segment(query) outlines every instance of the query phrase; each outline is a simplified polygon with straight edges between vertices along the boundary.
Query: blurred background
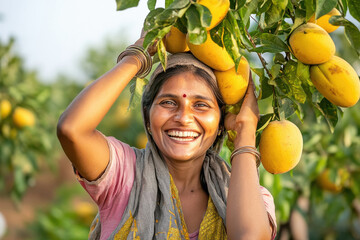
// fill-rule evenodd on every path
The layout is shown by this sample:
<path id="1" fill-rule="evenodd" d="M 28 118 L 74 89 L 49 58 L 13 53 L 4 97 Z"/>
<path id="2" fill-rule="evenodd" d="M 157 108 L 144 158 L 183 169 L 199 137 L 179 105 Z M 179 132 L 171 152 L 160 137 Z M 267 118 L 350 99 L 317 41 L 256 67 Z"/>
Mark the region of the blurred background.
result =
<path id="1" fill-rule="evenodd" d="M 145 1 L 140 1 L 140 7 L 118 12 L 114 1 L 77 0 L 71 1 L 47 0 L 0 0 L 0 239 L 86 239 L 91 221 L 98 209 L 77 182 L 70 163 L 62 151 L 56 137 L 57 119 L 71 101 L 87 84 L 96 79 L 114 66 L 118 54 L 137 39 L 148 10 Z M 302 130 L 304 141 L 304 152 L 299 165 L 291 172 L 279 175 L 272 175 L 260 168 L 261 182 L 274 195 L 278 227 L 278 239 L 360 239 L 360 104 L 345 110 L 332 134 L 325 121 L 317 118 L 311 110 L 307 111 L 304 122 L 300 122 L 295 116 L 292 120 Z M 126 89 L 98 128 L 106 135 L 111 135 L 139 148 L 143 148 L 147 141 L 143 128 L 138 103 L 127 109 L 131 92 Z M 360 60 L 348 44 L 341 27 L 331 34 L 337 48 L 337 54 L 349 62 L 360 73 Z M 272 110 L 270 99 L 259 101 L 261 114 L 265 114 Z M 222 156 L 228 159 L 229 153 L 225 146 Z M 249 56 L 251 64 L 257 65 L 256 59 Z M 158 1 L 158 6 L 164 6 L 163 1 Z"/>

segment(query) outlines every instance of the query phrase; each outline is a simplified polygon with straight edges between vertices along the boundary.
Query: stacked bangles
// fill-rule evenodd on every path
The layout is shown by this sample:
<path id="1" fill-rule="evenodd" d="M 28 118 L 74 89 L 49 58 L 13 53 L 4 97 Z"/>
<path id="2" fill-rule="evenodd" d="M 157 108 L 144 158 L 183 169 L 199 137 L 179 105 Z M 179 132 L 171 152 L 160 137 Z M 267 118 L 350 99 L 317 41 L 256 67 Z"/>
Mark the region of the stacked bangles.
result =
<path id="1" fill-rule="evenodd" d="M 123 57 L 132 55 L 134 56 L 139 60 L 141 64 L 141 68 L 136 75 L 136 77 L 140 78 L 144 78 L 145 76 L 149 74 L 152 68 L 152 60 L 150 54 L 143 47 L 136 45 L 131 45 L 128 47 L 121 53 L 120 54 L 117 59 L 117 64 Z"/>
<path id="2" fill-rule="evenodd" d="M 245 146 L 238 148 L 233 151 L 230 157 L 230 163 L 232 163 L 232 159 L 237 155 L 243 153 L 249 153 L 255 156 L 256 158 L 256 167 L 259 167 L 260 163 L 261 156 L 259 151 L 253 146 Z"/>

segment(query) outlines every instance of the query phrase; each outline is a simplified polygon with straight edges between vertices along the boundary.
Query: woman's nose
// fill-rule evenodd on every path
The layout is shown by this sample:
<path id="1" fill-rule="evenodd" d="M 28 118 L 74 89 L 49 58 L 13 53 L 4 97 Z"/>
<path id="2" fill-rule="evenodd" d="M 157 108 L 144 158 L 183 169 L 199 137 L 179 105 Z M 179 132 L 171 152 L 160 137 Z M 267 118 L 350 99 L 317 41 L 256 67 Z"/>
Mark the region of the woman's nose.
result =
<path id="1" fill-rule="evenodd" d="M 175 120 L 182 123 L 183 124 L 187 124 L 193 121 L 193 113 L 190 107 L 183 106 L 179 108 L 175 115 Z"/>

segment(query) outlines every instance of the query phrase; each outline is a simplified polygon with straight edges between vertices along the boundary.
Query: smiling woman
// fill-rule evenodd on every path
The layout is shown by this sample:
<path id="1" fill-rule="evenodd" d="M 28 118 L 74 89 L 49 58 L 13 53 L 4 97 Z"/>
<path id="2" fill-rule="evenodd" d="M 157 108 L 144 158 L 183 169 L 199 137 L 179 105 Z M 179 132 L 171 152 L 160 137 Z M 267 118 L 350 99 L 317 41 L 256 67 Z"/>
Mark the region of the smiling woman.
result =
<path id="1" fill-rule="evenodd" d="M 180 53 L 169 56 L 165 72 L 160 64 L 155 70 L 143 93 L 142 106 L 144 125 L 149 141 L 145 149 L 134 148 L 112 137 L 106 137 L 95 129 L 125 87 L 134 76 L 145 75 L 151 68 L 151 56 L 154 52 L 142 50 L 143 37 L 129 47 L 119 56 L 119 63 L 111 70 L 90 85 L 80 93 L 61 116 L 58 125 L 58 136 L 65 152 L 73 164 L 81 184 L 99 206 L 99 212 L 91 227 L 90 239 L 112 239 L 116 238 L 137 239 L 267 239 L 275 238 L 276 228 L 274 203 L 271 194 L 259 184 L 256 160 L 259 153 L 255 150 L 255 133 L 259 114 L 252 81 L 246 94 L 242 108 L 237 116 L 229 115 L 225 121 L 224 104 L 212 69 L 198 60 L 191 53 Z M 232 168 L 218 155 L 226 132 L 225 126 L 238 132 L 234 142 L 237 152 L 232 155 Z"/>

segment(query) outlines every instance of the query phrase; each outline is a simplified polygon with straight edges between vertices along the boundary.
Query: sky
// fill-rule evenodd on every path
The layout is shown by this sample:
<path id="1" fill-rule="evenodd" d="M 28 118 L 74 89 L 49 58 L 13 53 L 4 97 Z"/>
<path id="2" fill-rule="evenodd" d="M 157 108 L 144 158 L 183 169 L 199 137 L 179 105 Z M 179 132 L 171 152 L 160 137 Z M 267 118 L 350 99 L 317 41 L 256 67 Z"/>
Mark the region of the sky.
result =
<path id="1" fill-rule="evenodd" d="M 49 81 L 54 80 L 59 73 L 65 73 L 72 76 L 81 76 L 80 61 L 89 47 L 99 45 L 103 42 L 106 37 L 117 36 L 123 34 L 125 39 L 130 43 L 135 42 L 140 34 L 143 22 L 148 12 L 147 5 L 145 0 L 140 0 L 139 7 L 127 9 L 123 11 L 116 11 L 116 0 L 15 0 L 0 0 L 0 42 L 7 43 L 10 36 L 15 37 L 16 41 L 15 50 L 19 54 L 25 59 L 25 66 L 29 69 L 37 70 L 42 81 Z M 157 6 L 162 6 L 160 0 Z"/>

